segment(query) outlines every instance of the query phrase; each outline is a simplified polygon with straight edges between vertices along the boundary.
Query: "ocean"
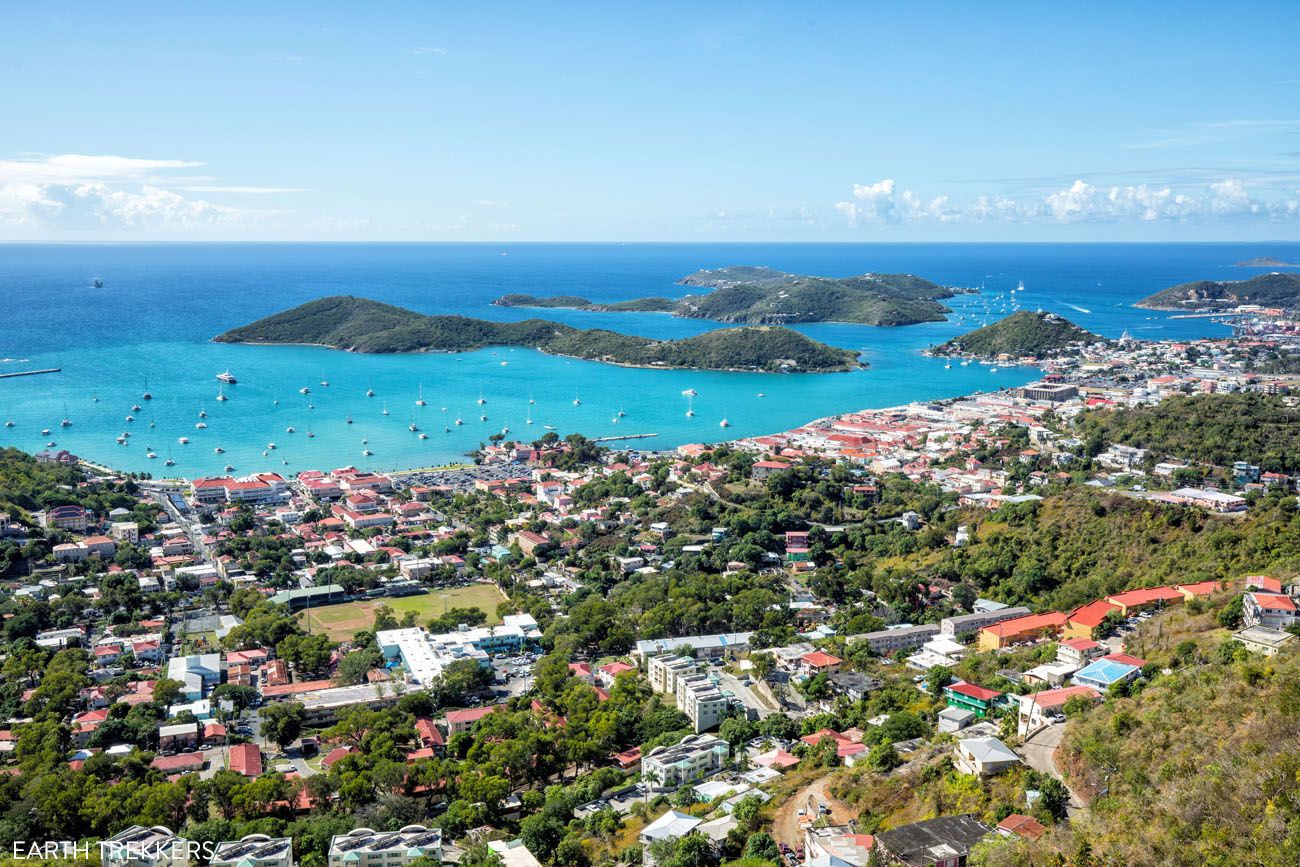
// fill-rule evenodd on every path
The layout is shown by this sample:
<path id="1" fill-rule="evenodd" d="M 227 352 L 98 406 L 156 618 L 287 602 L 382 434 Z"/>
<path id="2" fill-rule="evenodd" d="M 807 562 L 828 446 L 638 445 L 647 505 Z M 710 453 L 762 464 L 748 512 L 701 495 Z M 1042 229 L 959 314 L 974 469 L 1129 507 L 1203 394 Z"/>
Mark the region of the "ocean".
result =
<path id="1" fill-rule="evenodd" d="M 1100 335 L 1159 339 L 1225 335 L 1222 325 L 1136 309 L 1132 302 L 1169 285 L 1195 279 L 1243 279 L 1262 271 L 1233 265 L 1256 255 L 1300 260 L 1300 244 L 479 244 L 8 244 L 0 248 L 0 373 L 58 366 L 60 373 L 0 380 L 0 418 L 15 425 L 0 428 L 0 444 L 37 452 L 51 442 L 85 458 L 125 470 L 191 477 L 234 467 L 237 473 L 357 466 L 391 470 L 456 462 L 488 436 L 508 428 L 511 438 L 534 440 L 548 429 L 597 437 L 657 433 L 626 445 L 651 449 L 780 431 L 821 416 L 1020 385 L 1037 377 L 1033 369 L 952 365 L 923 357 L 920 350 L 1000 317 L 1016 284 L 1021 308 L 1051 310 Z M 793 272 L 840 276 L 868 272 L 909 272 L 946 284 L 983 288 L 979 295 L 955 297 L 948 322 L 889 328 L 830 323 L 798 327 L 811 338 L 861 351 L 870 369 L 851 373 L 777 375 L 631 369 L 502 347 L 461 354 L 359 355 L 312 347 L 258 347 L 214 344 L 210 339 L 224 330 L 325 295 L 353 294 L 433 314 L 450 313 L 503 320 L 539 317 L 665 339 L 685 337 L 725 325 L 661 315 L 495 308 L 489 302 L 506 292 L 583 295 L 598 302 L 687 292 L 674 281 L 696 270 L 738 264 L 763 265 Z M 216 374 L 228 370 L 239 379 L 219 402 Z M 685 389 L 695 389 L 694 417 L 687 418 Z M 423 440 L 407 428 L 412 422 L 429 435 Z"/>

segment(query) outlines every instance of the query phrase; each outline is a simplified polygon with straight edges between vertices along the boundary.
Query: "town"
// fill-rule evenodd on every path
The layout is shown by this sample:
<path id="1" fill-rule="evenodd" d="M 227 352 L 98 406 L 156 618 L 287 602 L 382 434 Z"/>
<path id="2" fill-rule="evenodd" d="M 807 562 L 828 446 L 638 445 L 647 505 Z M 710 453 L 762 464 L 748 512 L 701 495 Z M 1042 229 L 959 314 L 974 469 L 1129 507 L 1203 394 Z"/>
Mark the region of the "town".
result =
<path id="1" fill-rule="evenodd" d="M 578 435 L 485 444 L 470 467 L 383 474 L 353 468 L 164 481 L 110 472 L 62 451 L 0 453 L 0 571 L 5 583 L 0 738 L 5 838 L 93 841 L 100 862 L 115 867 L 319 867 L 437 865 L 710 867 L 722 863 L 855 867 L 1021 863 L 1014 857 L 1115 845 L 1095 815 L 1144 791 L 1089 726 L 1107 726 L 1119 742 L 1140 725 L 1137 703 L 1183 687 L 1208 665 L 1249 672 L 1260 684 L 1291 663 L 1299 627 L 1296 533 L 1295 375 L 1261 369 L 1294 347 L 1295 327 L 1282 319 L 1248 339 L 1152 343 L 1127 339 L 1039 360 L 1044 379 L 1019 389 L 821 419 L 785 433 L 660 451 L 610 451 Z M 1265 432 L 1255 439 L 1234 434 L 1234 422 Z M 1124 553 L 1140 537 L 1145 555 Z"/>

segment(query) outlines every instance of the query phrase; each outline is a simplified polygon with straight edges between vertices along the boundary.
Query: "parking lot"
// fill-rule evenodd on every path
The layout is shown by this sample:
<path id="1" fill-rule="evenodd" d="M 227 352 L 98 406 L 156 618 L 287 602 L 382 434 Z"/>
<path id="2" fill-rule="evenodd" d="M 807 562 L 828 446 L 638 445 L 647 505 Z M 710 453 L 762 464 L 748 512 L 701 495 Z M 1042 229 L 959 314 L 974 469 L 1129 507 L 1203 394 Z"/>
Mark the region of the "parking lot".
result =
<path id="1" fill-rule="evenodd" d="M 457 493 L 463 493 L 472 490 L 476 481 L 503 481 L 508 479 L 526 477 L 530 475 L 530 469 L 523 464 L 509 463 L 440 470 L 416 471 L 398 474 L 394 474 L 394 480 L 402 485 L 447 486 Z"/>

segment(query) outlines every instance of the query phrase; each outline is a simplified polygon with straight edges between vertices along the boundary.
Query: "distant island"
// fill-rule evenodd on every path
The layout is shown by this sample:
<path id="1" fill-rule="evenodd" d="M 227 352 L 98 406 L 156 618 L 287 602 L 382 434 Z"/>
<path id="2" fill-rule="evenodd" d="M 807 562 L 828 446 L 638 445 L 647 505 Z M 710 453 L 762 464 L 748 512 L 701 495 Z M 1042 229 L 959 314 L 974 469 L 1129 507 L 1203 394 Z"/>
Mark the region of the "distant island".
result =
<path id="1" fill-rule="evenodd" d="M 1276 267 L 1295 268 L 1300 268 L 1300 263 L 1292 262 L 1288 262 L 1275 257 L 1268 256 L 1251 258 L 1235 263 L 1235 267 L 1252 268 L 1272 268 Z"/>
<path id="2" fill-rule="evenodd" d="M 1275 273 L 1261 275 L 1242 281 L 1215 281 L 1205 280 L 1176 285 L 1141 300 L 1135 305 L 1141 308 L 1160 310 L 1182 310 L 1191 309 L 1228 310 L 1240 305 L 1259 305 L 1292 308 L 1300 307 L 1300 275 Z"/>
<path id="3" fill-rule="evenodd" d="M 1043 358 L 1063 354 L 1072 348 L 1106 340 L 1053 313 L 1018 311 L 994 323 L 953 339 L 931 349 L 929 354 L 941 356 L 965 356 L 990 359 L 1005 355 L 1017 358 L 1028 357 Z"/>
<path id="4" fill-rule="evenodd" d="M 459 352 L 499 345 L 534 348 L 544 353 L 638 367 L 771 372 L 841 372 L 865 366 L 853 351 L 820 343 L 789 329 L 776 327 L 748 327 L 717 330 L 683 340 L 661 341 L 599 329 L 584 330 L 538 318 L 517 322 L 495 322 L 459 316 L 431 316 L 371 300 L 344 295 L 319 299 L 215 336 L 215 342 L 250 344 L 311 344 L 360 353 Z"/>
<path id="5" fill-rule="evenodd" d="M 909 274 L 868 274 L 843 278 L 797 275 L 763 267 L 734 266 L 715 270 L 696 272 L 677 281 L 680 285 L 711 288 L 712 292 L 675 299 L 655 297 L 603 304 L 578 296 L 539 297 L 525 294 L 506 295 L 493 302 L 497 306 L 582 309 L 606 312 L 667 312 L 679 317 L 752 324 L 781 324 L 837 321 L 882 326 L 904 325 L 943 320 L 950 310 L 939 301 L 971 290 L 946 287 Z"/>

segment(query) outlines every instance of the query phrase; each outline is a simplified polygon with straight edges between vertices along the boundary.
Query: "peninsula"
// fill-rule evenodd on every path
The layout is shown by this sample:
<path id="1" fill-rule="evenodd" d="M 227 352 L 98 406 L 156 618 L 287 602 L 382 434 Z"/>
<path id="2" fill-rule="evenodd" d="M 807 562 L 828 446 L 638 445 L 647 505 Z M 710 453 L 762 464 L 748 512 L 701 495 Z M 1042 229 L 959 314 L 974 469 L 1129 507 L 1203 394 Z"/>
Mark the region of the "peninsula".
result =
<path id="1" fill-rule="evenodd" d="M 994 323 L 948 341 L 930 350 L 932 355 L 947 356 L 957 355 L 991 359 L 1001 356 L 1044 358 L 1062 354 L 1079 346 L 1103 342 L 1104 338 L 1089 332 L 1056 314 L 1044 312 L 1019 311 Z"/>
<path id="2" fill-rule="evenodd" d="M 1204 280 L 1181 284 L 1168 288 L 1139 301 L 1136 307 L 1159 310 L 1180 310 L 1193 309 L 1226 310 L 1245 304 L 1252 304 L 1290 308 L 1300 307 L 1300 274 L 1269 273 L 1241 281 L 1216 281 Z"/>
<path id="3" fill-rule="evenodd" d="M 584 330 L 539 318 L 516 322 L 495 322 L 459 316 L 432 316 L 371 300 L 347 296 L 321 298 L 216 336 L 216 342 L 251 344 L 311 344 L 360 353 L 459 352 L 500 345 L 532 348 L 546 353 L 629 366 L 762 372 L 837 372 L 863 367 L 855 352 L 821 343 L 789 329 L 769 326 L 723 329 L 680 340 L 661 341 L 599 329 Z"/>
<path id="4" fill-rule="evenodd" d="M 780 324 L 836 321 L 883 326 L 904 325 L 943 320 L 949 310 L 939 301 L 970 290 L 948 287 L 908 274 L 869 274 L 842 278 L 796 275 L 764 267 L 735 266 L 714 270 L 700 271 L 678 280 L 679 285 L 709 288 L 711 292 L 674 299 L 655 297 L 603 304 L 577 296 L 540 297 L 523 294 L 506 295 L 493 302 L 496 306 L 582 309 L 609 312 L 667 312 L 679 317 L 752 324 Z"/>

